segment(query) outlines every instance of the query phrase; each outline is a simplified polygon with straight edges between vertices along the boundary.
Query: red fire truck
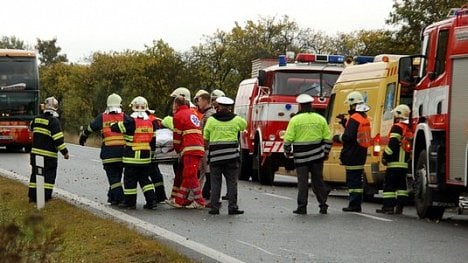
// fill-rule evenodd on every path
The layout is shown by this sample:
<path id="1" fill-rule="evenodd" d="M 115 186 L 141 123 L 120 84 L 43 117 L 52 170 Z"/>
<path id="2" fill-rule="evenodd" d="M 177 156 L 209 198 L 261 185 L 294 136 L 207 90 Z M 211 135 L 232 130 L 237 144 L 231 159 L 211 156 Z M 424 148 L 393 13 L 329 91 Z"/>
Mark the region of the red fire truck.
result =
<path id="1" fill-rule="evenodd" d="M 468 96 L 468 7 L 463 7 L 452 16 L 442 21 L 433 24 L 425 28 L 422 39 L 422 55 L 401 58 L 399 68 L 399 78 L 402 82 L 414 84 L 415 89 L 413 98 L 412 119 L 414 134 L 412 157 L 412 173 L 414 180 L 415 205 L 419 217 L 437 219 L 442 217 L 446 207 L 458 206 L 459 195 L 468 190 L 467 186 L 468 124 L 468 112 L 467 108 Z"/>
<path id="2" fill-rule="evenodd" d="M 284 167 L 288 170 L 294 170 L 293 160 L 286 158 L 283 153 L 283 136 L 290 118 L 297 112 L 298 106 L 296 102 L 296 96 L 302 93 L 306 93 L 314 96 L 314 107 L 318 112 L 323 114 L 328 103 L 331 91 L 344 66 L 345 58 L 339 55 L 319 55 L 302 53 L 297 55 L 295 62 L 288 63 L 285 56 L 281 56 L 276 64 L 256 71 L 255 68 L 259 61 L 253 61 L 253 78 L 244 80 L 240 83 L 235 102 L 234 112 L 247 120 L 247 130 L 240 135 L 241 153 L 241 163 L 242 167 L 239 179 L 244 180 L 257 180 L 262 184 L 271 185 L 274 180 L 275 171 L 280 167 Z"/>
<path id="3" fill-rule="evenodd" d="M 29 128 L 29 123 L 39 111 L 39 86 L 38 69 L 36 55 L 34 51 L 17 50 L 9 49 L 0 49 L 0 146 L 6 146 L 7 150 L 14 151 L 24 148 L 26 152 L 30 151 L 32 143 L 32 134 Z"/>

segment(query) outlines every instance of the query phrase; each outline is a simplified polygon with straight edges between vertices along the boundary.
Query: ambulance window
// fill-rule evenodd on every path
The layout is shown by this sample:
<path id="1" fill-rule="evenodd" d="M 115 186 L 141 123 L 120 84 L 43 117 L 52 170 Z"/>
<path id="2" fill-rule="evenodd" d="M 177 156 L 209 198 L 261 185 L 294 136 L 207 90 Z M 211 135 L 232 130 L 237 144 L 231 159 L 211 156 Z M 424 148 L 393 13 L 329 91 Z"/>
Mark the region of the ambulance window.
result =
<path id="1" fill-rule="evenodd" d="M 438 76 L 443 73 L 445 72 L 445 66 L 447 50 L 448 38 L 448 30 L 444 30 L 439 32 L 437 47 L 436 59 L 435 70 L 436 76 Z"/>

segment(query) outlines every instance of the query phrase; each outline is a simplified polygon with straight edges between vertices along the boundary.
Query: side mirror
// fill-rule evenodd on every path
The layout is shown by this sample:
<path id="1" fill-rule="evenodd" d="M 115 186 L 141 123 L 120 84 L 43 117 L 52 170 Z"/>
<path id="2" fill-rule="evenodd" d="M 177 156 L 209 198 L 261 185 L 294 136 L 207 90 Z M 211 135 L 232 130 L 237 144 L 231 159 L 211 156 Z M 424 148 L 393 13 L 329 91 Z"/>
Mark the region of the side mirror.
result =
<path id="1" fill-rule="evenodd" d="M 260 86 L 264 86 L 266 78 L 266 71 L 262 70 L 259 70 L 258 79 L 258 85 Z"/>

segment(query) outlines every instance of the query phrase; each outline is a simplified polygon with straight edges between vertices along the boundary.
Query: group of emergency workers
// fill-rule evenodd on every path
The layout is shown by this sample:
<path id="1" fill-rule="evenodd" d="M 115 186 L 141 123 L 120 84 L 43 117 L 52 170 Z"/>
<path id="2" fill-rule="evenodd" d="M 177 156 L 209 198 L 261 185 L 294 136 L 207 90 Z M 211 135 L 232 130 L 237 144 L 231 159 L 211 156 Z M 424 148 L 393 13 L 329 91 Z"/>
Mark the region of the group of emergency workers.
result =
<path id="1" fill-rule="evenodd" d="M 136 209 L 137 188 L 139 184 L 146 200 L 145 209 L 155 209 L 159 203 L 164 201 L 175 208 L 211 208 L 209 214 L 218 215 L 220 210 L 222 176 L 225 177 L 227 187 L 228 215 L 244 214 L 237 206 L 237 184 L 240 162 L 238 134 L 247 128 L 246 120 L 232 112 L 234 101 L 219 90 L 209 93 L 201 88 L 194 97 L 196 105 L 191 102 L 190 91 L 182 86 L 170 93 L 173 98 L 172 115 L 161 120 L 149 109 L 147 100 L 140 96 L 134 98 L 130 105 L 132 112 L 129 116 L 122 111 L 120 96 L 114 93 L 108 96 L 106 110 L 94 118 L 80 133 L 79 145 L 84 145 L 89 135 L 94 132 L 99 132 L 103 138 L 100 155 L 109 185 L 107 192 L 108 202 L 112 205 L 127 209 Z M 327 197 L 330 190 L 323 180 L 323 164 L 327 159 L 333 142 L 343 144 L 340 159 L 345 168 L 349 197 L 349 205 L 343 208 L 343 212 L 361 212 L 364 166 L 367 156 L 367 148 L 372 145 L 371 124 L 366 114 L 370 109 L 360 92 L 351 91 L 344 102 L 349 105 L 349 119 L 339 116 L 344 129 L 343 133 L 332 136 L 325 118 L 313 111 L 313 96 L 300 94 L 296 99 L 300 109 L 291 119 L 284 135 L 284 152 L 287 157 L 294 158 L 298 179 L 297 209 L 292 213 L 307 214 L 309 172 L 312 176 L 312 189 L 318 202 L 321 214 L 327 214 Z M 50 200 L 56 177 L 58 150 L 62 153 L 65 159 L 69 157 L 58 118 L 58 101 L 52 96 L 45 100 L 44 111 L 31 122 L 33 137 L 31 156 L 32 171 L 29 186 L 29 200 L 36 203 L 36 175 L 44 176 L 45 200 Z M 411 134 L 409 126 L 410 108 L 402 104 L 392 110 L 395 122 L 389 134 L 389 142 L 384 151 L 382 163 L 387 166 L 384 183 L 382 208 L 375 212 L 389 214 L 401 214 L 409 196 L 406 187 L 406 171 L 408 167 Z M 166 197 L 163 178 L 154 155 L 156 144 L 156 129 L 167 128 L 173 130 L 173 147 L 180 157 L 173 167 L 175 176 L 170 199 Z M 38 165 L 38 157 L 44 158 Z"/>

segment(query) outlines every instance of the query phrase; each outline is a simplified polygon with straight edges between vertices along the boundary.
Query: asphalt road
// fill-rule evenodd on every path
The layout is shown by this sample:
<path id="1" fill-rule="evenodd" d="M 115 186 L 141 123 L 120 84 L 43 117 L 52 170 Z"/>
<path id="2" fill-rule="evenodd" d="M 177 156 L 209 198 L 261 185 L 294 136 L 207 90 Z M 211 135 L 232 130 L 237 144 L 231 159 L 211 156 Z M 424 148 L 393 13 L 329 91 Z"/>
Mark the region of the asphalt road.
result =
<path id="1" fill-rule="evenodd" d="M 468 262 L 468 215 L 458 215 L 453 211 L 447 211 L 440 223 L 418 219 L 413 207 L 407 207 L 403 215 L 397 216 L 375 214 L 375 209 L 380 207 L 379 200 L 363 204 L 363 213 L 342 213 L 341 208 L 347 205 L 346 192 L 342 190 L 332 191 L 329 201 L 329 214 L 320 216 L 316 201 L 311 190 L 309 197 L 308 215 L 296 215 L 292 213 L 296 205 L 296 195 L 295 178 L 286 176 L 277 176 L 277 181 L 274 186 L 262 186 L 254 182 L 239 182 L 239 208 L 245 210 L 245 215 L 227 216 L 227 204 L 225 200 L 219 216 L 209 215 L 207 209 L 200 210 L 176 209 L 161 203 L 156 210 L 150 211 L 141 209 L 144 202 L 143 196 L 139 193 L 137 210 L 131 211 L 119 210 L 115 212 L 116 217 L 123 214 L 125 219 L 158 230 L 158 238 L 168 238 L 179 247 L 189 247 L 184 252 L 196 251 L 193 258 L 205 262 L 221 261 L 226 262 Z M 99 209 L 114 211 L 112 207 L 106 205 L 107 180 L 99 158 L 99 149 L 68 144 L 71 156 L 69 160 L 60 159 L 56 187 L 97 204 Z M 8 153 L 0 147 L 0 169 L 17 174 L 25 180 L 30 175 L 29 155 L 24 153 Z M 173 178 L 172 168 L 167 165 L 161 165 L 161 170 L 165 176 L 166 192 L 170 191 Z"/>

